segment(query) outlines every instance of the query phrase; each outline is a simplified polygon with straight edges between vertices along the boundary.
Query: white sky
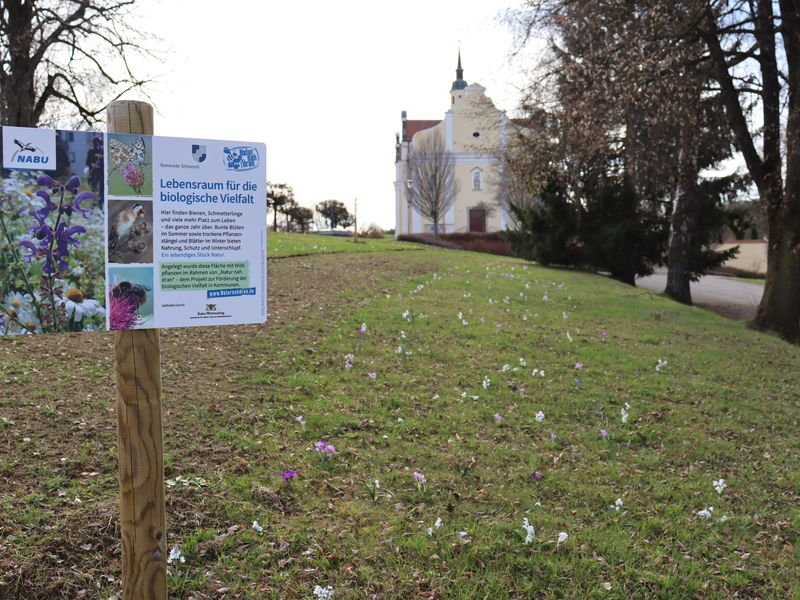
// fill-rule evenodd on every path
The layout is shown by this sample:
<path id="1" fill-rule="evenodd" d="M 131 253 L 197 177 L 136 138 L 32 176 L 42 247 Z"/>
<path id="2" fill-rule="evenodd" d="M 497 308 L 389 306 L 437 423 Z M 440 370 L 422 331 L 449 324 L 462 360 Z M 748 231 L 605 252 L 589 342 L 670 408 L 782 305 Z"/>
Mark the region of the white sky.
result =
<path id="1" fill-rule="evenodd" d="M 497 106 L 512 113 L 519 101 L 516 85 L 524 83 L 520 64 L 508 65 L 513 36 L 496 18 L 498 11 L 515 2 L 468 0 L 460 2 L 410 0 L 400 3 L 345 1 L 280 2 L 273 0 L 230 0 L 224 3 L 195 0 L 167 0 L 142 7 L 141 20 L 170 47 L 162 80 L 151 95 L 157 111 L 156 135 L 266 142 L 268 180 L 293 186 L 298 204 L 309 207 L 324 199 L 339 199 L 352 211 L 357 196 L 359 226 L 374 222 L 385 228 L 394 228 L 394 135 L 401 130 L 401 110 L 407 110 L 409 119 L 442 119 L 449 108 L 449 90 L 455 75 L 459 39 L 465 81 L 482 83 Z"/>

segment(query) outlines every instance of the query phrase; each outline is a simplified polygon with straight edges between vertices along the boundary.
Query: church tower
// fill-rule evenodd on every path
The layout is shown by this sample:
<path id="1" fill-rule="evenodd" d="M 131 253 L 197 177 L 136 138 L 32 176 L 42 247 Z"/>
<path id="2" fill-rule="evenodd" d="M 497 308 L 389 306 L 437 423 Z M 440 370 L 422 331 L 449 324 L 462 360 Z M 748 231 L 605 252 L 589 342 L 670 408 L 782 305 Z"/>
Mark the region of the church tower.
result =
<path id="1" fill-rule="evenodd" d="M 468 84 L 463 78 L 463 71 L 461 62 L 460 49 L 459 47 L 458 56 L 458 65 L 456 71 L 457 79 L 453 82 L 451 90 L 451 109 L 455 107 L 458 102 L 465 94 L 465 89 Z"/>

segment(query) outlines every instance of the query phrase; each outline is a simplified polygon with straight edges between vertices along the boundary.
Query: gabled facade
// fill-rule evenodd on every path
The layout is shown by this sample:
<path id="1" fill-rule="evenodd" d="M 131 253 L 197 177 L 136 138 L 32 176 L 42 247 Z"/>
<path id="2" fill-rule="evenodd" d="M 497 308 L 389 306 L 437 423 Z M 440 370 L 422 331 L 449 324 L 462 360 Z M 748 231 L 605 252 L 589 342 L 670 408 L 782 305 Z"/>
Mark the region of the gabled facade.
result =
<path id="1" fill-rule="evenodd" d="M 490 210 L 495 206 L 496 186 L 499 176 L 499 158 L 506 145 L 508 120 L 505 112 L 496 108 L 479 83 L 468 84 L 464 79 L 459 51 L 457 74 L 450 91 L 449 108 L 442 120 L 408 120 L 406 111 L 402 111 L 402 133 L 396 136 L 396 173 L 395 188 L 396 234 L 433 232 L 433 221 L 416 210 L 410 204 L 409 191 L 410 185 L 408 158 L 414 147 L 422 145 L 426 137 L 440 135 L 444 138 L 447 151 L 455 156 L 455 177 L 460 183 L 453 205 L 445 214 L 443 222 L 439 223 L 440 230 L 446 233 L 472 231 L 494 231 L 507 228 L 507 217 L 500 209 Z"/>

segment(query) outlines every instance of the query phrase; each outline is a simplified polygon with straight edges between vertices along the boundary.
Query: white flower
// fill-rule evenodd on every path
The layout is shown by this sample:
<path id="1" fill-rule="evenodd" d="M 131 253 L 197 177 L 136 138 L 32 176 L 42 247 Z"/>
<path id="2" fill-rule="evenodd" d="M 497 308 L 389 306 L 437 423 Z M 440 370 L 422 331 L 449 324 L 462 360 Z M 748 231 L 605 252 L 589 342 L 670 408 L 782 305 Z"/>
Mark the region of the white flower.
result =
<path id="1" fill-rule="evenodd" d="M 507 364 L 505 364 L 502 368 L 502 372 L 507 372 L 510 368 L 511 367 Z"/>
<path id="2" fill-rule="evenodd" d="M 466 531 L 462 531 L 458 532 L 458 534 L 462 540 L 464 538 L 468 535 Z"/>
<path id="3" fill-rule="evenodd" d="M 535 528 L 529 524 L 528 518 L 524 518 L 523 528 L 524 528 L 527 534 L 525 539 L 524 544 L 528 544 L 535 539 Z"/>
<path id="4" fill-rule="evenodd" d="M 629 417 L 629 413 L 625 409 L 621 409 L 621 415 L 622 421 L 623 423 L 627 423 Z"/>
<path id="5" fill-rule="evenodd" d="M 412 351 L 407 351 L 409 352 L 404 353 L 408 356 L 412 355 Z"/>
<path id="6" fill-rule="evenodd" d="M 700 510 L 697 514 L 698 516 L 707 519 L 711 519 L 714 508 L 713 506 L 712 506 L 707 509 Z"/>
<path id="7" fill-rule="evenodd" d="M 174 561 L 176 562 L 179 561 L 185 564 L 185 557 L 181 555 L 178 545 L 176 544 L 171 550 L 169 555 L 167 559 L 167 563 L 170 564 Z"/>
<path id="8" fill-rule="evenodd" d="M 402 423 L 403 422 L 403 418 L 398 418 L 397 421 L 398 423 Z"/>
<path id="9" fill-rule="evenodd" d="M 432 537 L 434 532 L 433 528 L 428 528 L 427 531 L 427 535 L 430 537 Z"/>
<path id="10" fill-rule="evenodd" d="M 490 380 L 488 377 L 484 377 L 483 383 L 482 384 L 484 388 L 484 389 L 488 389 L 490 384 Z"/>
<path id="11" fill-rule="evenodd" d="M 558 542 L 559 544 L 564 542 L 568 539 L 569 535 L 565 532 L 560 532 L 558 535 Z"/>
<path id="12" fill-rule="evenodd" d="M 532 376 L 536 376 L 539 370 L 538 369 L 534 369 L 532 373 Z"/>
<path id="13" fill-rule="evenodd" d="M 615 509 L 618 513 L 623 504 L 622 498 L 618 498 L 615 502 L 615 504 L 610 506 L 612 507 L 611 508 Z"/>
<path id="14" fill-rule="evenodd" d="M 400 346 L 399 345 L 396 351 L 395 349 L 395 353 L 400 354 L 402 353 L 402 347 Z"/>
<path id="15" fill-rule="evenodd" d="M 541 410 L 536 414 L 536 418 L 535 416 L 537 422 L 541 422 L 545 419 L 545 415 Z"/>
<path id="16" fill-rule="evenodd" d="M 458 318 L 460 321 L 463 317 L 462 312 L 459 312 L 458 314 Z"/>
<path id="17" fill-rule="evenodd" d="M 723 522 L 727 521 L 727 515 L 722 515 L 724 516 L 716 520 L 719 522 Z"/>
<path id="18" fill-rule="evenodd" d="M 401 330 L 401 336 L 404 340 L 406 338 L 405 334 L 403 330 Z"/>
<path id="19" fill-rule="evenodd" d="M 383 439 L 388 439 L 388 435 L 384 434 L 383 437 Z"/>
<path id="20" fill-rule="evenodd" d="M 96 300 L 84 298 L 82 293 L 78 290 L 73 288 L 67 292 L 66 297 L 65 307 L 67 315 L 72 317 L 74 313 L 74 320 L 77 322 L 81 321 L 84 315 L 90 317 L 97 314 L 105 317 L 105 310 Z"/>
<path id="21" fill-rule="evenodd" d="M 439 395 L 438 394 L 436 395 L 431 399 L 434 400 L 439 399 Z"/>
<path id="22" fill-rule="evenodd" d="M 313 593 L 317 596 L 318 600 L 329 600 L 332 598 L 334 591 L 329 585 L 327 588 L 323 588 L 318 585 L 314 587 Z"/>
<path id="23" fill-rule="evenodd" d="M 527 366 L 526 365 L 526 361 L 522 358 L 520 358 L 520 365 L 523 367 Z"/>
<path id="24" fill-rule="evenodd" d="M 468 325 L 468 322 L 464 319 L 462 319 L 462 323 L 464 326 Z"/>
<path id="25" fill-rule="evenodd" d="M 545 373 L 543 369 L 540 373 L 540 376 L 543 377 L 545 376 Z"/>
<path id="26" fill-rule="evenodd" d="M 569 332 L 567 332 L 567 336 L 570 342 L 574 341 L 573 340 Z"/>
<path id="27" fill-rule="evenodd" d="M 437 530 L 440 526 L 441 528 L 442 522 L 441 518 L 437 518 L 436 522 L 435 523 L 435 528 L 437 528 Z"/>
<path id="28" fill-rule="evenodd" d="M 721 494 L 727 486 L 724 481 L 725 480 L 721 478 L 717 481 L 712 481 L 714 487 L 719 494 Z"/>
<path id="29" fill-rule="evenodd" d="M 23 295 L 18 292 L 11 292 L 5 296 L 5 302 L 6 308 L 12 309 L 19 314 L 20 312 L 31 309 L 31 296 L 28 294 Z"/>
<path id="30" fill-rule="evenodd" d="M 259 521 L 253 521 L 252 525 L 253 529 L 259 533 L 262 533 L 263 531 L 263 527 L 257 522 Z"/>
<path id="31" fill-rule="evenodd" d="M 367 327 L 365 323 L 362 323 L 362 326 L 361 328 L 365 333 L 367 329 Z"/>

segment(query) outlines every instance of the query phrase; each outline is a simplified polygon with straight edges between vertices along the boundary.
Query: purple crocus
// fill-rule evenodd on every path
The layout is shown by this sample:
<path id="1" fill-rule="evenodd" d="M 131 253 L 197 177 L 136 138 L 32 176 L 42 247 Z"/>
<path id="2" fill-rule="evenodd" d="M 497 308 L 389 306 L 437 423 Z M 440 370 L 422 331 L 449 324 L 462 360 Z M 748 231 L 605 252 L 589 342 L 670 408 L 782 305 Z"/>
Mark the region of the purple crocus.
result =
<path id="1" fill-rule="evenodd" d="M 328 444 L 326 441 L 322 440 L 315 443 L 315 448 L 320 455 L 323 461 L 330 460 L 331 456 L 336 452 L 336 448 L 332 445 Z"/>
<path id="2" fill-rule="evenodd" d="M 281 472 L 280 476 L 285 480 L 287 486 L 291 487 L 292 480 L 298 473 L 294 470 L 284 470 L 286 471 Z"/>
<path id="3" fill-rule="evenodd" d="M 603 436 L 603 439 L 605 439 L 607 435 L 607 431 L 605 429 L 601 429 L 600 431 L 602 436 Z"/>
<path id="4" fill-rule="evenodd" d="M 534 470 L 531 474 L 531 475 L 537 482 L 540 478 L 541 480 L 542 475 L 539 473 L 535 471 Z"/>

